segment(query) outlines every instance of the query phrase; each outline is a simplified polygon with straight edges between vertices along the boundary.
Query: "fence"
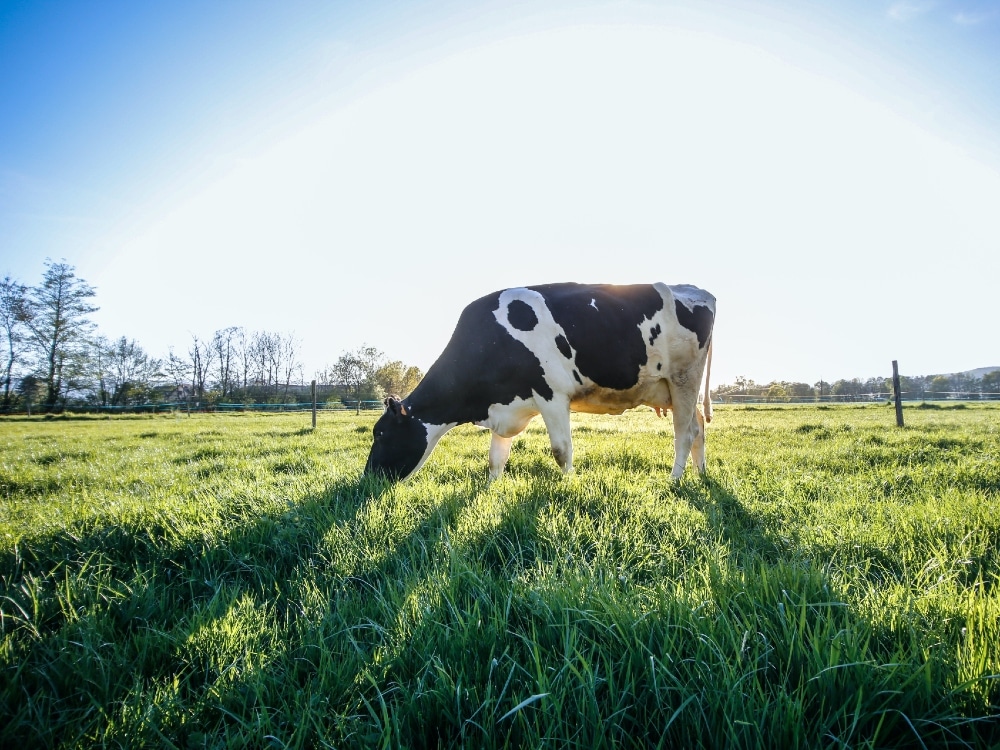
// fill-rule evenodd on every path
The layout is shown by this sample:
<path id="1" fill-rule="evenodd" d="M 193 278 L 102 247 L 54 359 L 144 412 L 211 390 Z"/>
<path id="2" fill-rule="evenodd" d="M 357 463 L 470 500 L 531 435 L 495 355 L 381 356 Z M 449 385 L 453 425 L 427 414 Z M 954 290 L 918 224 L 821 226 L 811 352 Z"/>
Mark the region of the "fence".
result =
<path id="1" fill-rule="evenodd" d="M 214 403 L 198 401 L 150 403 L 125 406 L 107 406 L 87 404 L 69 405 L 58 410 L 82 414 L 128 414 L 181 412 L 189 413 L 264 412 L 299 412 L 312 410 L 312 404 L 305 402 L 271 403 Z M 848 395 L 844 394 L 807 397 L 792 397 L 770 398 L 765 394 L 717 394 L 712 397 L 714 404 L 815 403 L 889 403 L 893 397 L 891 392 Z M 1000 401 L 1000 392 L 956 392 L 921 393 L 902 392 L 900 400 L 909 402 L 966 401 Z M 316 411 L 333 412 L 353 412 L 358 410 L 358 402 L 346 400 L 338 402 L 317 402 Z M 359 408 L 363 411 L 383 410 L 383 402 L 378 400 L 362 400 Z M 0 415 L 25 414 L 25 409 L 0 409 Z"/>
<path id="2" fill-rule="evenodd" d="M 893 397 L 892 391 L 861 394 L 828 394 L 805 397 L 789 397 L 770 398 L 765 394 L 713 394 L 712 399 L 715 404 L 734 403 L 878 403 L 891 401 Z M 1000 392 L 950 391 L 952 392 L 918 393 L 901 392 L 901 400 L 911 402 L 950 401 L 1000 401 Z"/>
<path id="3" fill-rule="evenodd" d="M 174 412 L 195 413 L 234 412 L 289 412 L 312 411 L 312 404 L 304 402 L 276 403 L 214 403 L 194 401 L 190 402 L 164 402 L 119 406 L 83 404 L 60 407 L 59 411 L 68 411 L 78 414 L 166 413 Z M 340 412 L 358 411 L 358 401 L 316 403 L 316 411 Z M 359 407 L 363 411 L 380 410 L 384 408 L 383 402 L 376 400 L 362 400 Z M 25 409 L 0 409 L 0 414 L 26 413 Z"/>

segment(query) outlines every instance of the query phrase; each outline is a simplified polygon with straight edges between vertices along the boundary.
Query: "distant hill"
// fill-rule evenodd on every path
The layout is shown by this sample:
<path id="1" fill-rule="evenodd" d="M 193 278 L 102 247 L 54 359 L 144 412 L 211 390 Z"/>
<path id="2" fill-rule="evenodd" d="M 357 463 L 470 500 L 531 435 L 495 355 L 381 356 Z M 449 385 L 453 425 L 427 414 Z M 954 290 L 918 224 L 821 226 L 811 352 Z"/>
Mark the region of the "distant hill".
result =
<path id="1" fill-rule="evenodd" d="M 1000 370 L 1000 366 L 994 366 L 992 367 L 983 367 L 958 373 L 952 373 L 973 377 L 978 379 L 991 372 Z"/>

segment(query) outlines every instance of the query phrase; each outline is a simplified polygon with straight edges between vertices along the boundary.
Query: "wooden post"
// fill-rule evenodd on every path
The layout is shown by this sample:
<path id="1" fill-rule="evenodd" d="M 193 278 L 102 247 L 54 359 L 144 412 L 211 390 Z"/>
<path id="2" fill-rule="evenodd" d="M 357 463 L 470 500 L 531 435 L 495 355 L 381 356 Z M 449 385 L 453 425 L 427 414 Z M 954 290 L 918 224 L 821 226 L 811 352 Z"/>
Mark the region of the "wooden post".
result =
<path id="1" fill-rule="evenodd" d="M 893 378 L 893 386 L 895 398 L 895 406 L 896 422 L 898 427 L 903 427 L 904 423 L 901 399 L 901 391 L 899 374 L 898 369 L 898 361 L 892 360 Z"/>
<path id="2" fill-rule="evenodd" d="M 312 409 L 312 428 L 314 431 L 316 427 L 317 413 L 316 382 L 315 379 L 311 381 Z"/>

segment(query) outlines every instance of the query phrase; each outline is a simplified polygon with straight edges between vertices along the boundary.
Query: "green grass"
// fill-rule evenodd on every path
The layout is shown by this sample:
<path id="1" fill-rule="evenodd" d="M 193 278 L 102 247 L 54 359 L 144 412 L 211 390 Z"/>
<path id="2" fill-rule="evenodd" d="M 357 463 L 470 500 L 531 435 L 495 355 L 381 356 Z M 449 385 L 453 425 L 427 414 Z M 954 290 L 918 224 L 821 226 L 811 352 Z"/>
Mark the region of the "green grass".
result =
<path id="1" fill-rule="evenodd" d="M 1000 408 L 906 409 L 907 428 L 897 430 L 890 407 L 718 408 L 708 436 L 709 477 L 668 482 L 673 451 L 669 423 L 644 410 L 619 417 L 574 418 L 577 471 L 565 479 L 557 470 L 540 423 L 516 441 L 505 477 L 486 483 L 487 433 L 464 427 L 449 433 L 415 479 L 397 486 L 359 479 L 375 415 L 323 414 L 314 433 L 305 415 L 0 420 L 0 747 L 825 747 L 997 747 L 1000 738 Z"/>

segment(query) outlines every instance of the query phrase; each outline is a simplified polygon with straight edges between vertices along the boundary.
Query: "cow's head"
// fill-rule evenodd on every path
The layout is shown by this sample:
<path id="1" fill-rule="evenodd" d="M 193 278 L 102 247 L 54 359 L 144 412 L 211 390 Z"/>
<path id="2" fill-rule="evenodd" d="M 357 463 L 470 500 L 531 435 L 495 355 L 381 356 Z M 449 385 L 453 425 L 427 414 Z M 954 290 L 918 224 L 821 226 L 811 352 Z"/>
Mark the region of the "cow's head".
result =
<path id="1" fill-rule="evenodd" d="M 379 474 L 393 481 L 404 479 L 419 466 L 428 448 L 428 432 L 425 424 L 409 413 L 403 402 L 391 396 L 385 400 L 386 410 L 373 427 L 373 444 L 364 471 L 364 475 Z"/>

